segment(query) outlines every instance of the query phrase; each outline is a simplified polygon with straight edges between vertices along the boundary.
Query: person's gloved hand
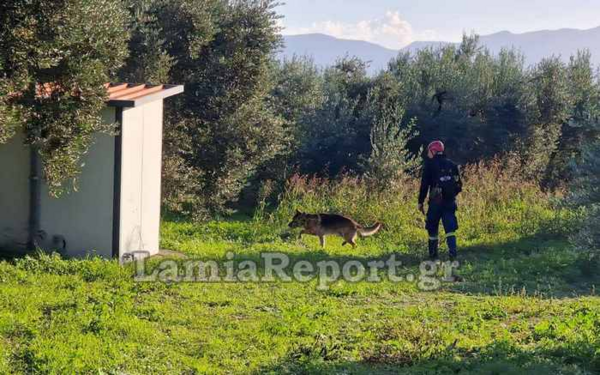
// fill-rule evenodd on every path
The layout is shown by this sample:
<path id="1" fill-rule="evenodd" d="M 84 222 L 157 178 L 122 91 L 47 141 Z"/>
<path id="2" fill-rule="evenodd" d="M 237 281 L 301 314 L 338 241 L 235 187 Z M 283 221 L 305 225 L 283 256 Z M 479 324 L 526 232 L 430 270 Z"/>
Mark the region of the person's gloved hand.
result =
<path id="1" fill-rule="evenodd" d="M 418 206 L 418 210 L 424 215 L 425 215 L 424 206 L 422 203 L 419 203 Z"/>

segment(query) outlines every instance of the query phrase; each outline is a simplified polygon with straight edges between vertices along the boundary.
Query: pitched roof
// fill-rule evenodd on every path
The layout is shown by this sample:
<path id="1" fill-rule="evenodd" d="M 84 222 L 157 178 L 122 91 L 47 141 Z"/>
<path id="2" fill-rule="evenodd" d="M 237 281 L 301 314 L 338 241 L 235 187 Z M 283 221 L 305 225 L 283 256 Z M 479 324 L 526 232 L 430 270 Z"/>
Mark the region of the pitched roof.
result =
<path id="1" fill-rule="evenodd" d="M 184 91 L 183 85 L 152 85 L 142 84 L 120 83 L 107 83 L 103 85 L 107 90 L 109 97 L 107 104 L 114 107 L 135 107 L 146 103 L 166 98 L 180 93 Z M 41 98 L 50 97 L 55 90 L 61 90 L 61 86 L 55 83 L 49 82 L 42 84 L 36 84 L 36 96 Z M 18 96 L 21 93 L 11 94 Z"/>
<path id="2" fill-rule="evenodd" d="M 182 85 L 152 85 L 142 84 L 120 83 L 109 83 L 105 84 L 109 95 L 108 105 L 116 107 L 134 107 L 153 101 L 166 98 L 183 92 L 184 90 Z"/>

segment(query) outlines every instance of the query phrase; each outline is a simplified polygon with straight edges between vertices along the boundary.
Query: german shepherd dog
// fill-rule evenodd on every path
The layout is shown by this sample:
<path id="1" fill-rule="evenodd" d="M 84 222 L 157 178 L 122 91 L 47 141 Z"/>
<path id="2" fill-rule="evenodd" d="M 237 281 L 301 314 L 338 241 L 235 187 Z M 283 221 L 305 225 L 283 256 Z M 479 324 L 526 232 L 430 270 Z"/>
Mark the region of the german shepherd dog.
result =
<path id="1" fill-rule="evenodd" d="M 338 235 L 344 239 L 342 246 L 349 244 L 354 248 L 356 245 L 356 240 L 358 236 L 365 237 L 374 235 L 383 227 L 383 223 L 376 223 L 370 227 L 363 227 L 352 219 L 344 216 L 333 214 L 311 214 L 303 213 L 297 210 L 292 220 L 289 224 L 289 228 L 303 228 L 299 235 L 299 239 L 304 234 L 314 235 L 319 237 L 321 247 L 325 247 L 325 235 Z"/>

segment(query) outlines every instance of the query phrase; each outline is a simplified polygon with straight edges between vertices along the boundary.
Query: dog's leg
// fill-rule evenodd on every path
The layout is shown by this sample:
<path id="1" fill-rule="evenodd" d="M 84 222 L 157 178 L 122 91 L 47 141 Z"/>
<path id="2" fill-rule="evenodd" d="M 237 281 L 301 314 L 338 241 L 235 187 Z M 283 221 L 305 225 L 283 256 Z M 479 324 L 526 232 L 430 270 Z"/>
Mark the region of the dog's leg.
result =
<path id="1" fill-rule="evenodd" d="M 348 240 L 348 236 L 349 238 L 347 231 L 343 230 L 337 233 L 344 241 L 342 242 L 342 246 L 344 246 L 349 243 Z"/>
<path id="2" fill-rule="evenodd" d="M 353 248 L 357 247 L 356 246 L 357 232 L 355 232 L 350 235 L 352 236 L 348 241 L 348 243 L 352 245 Z"/>
<path id="3" fill-rule="evenodd" d="M 357 232 L 355 231 L 347 231 L 343 233 L 343 236 L 344 240 L 343 245 L 348 244 L 349 244 L 354 248 L 356 245 L 355 240 L 356 242 L 357 236 Z"/>
<path id="4" fill-rule="evenodd" d="M 303 234 L 307 234 L 308 233 L 304 230 L 303 230 L 299 233 L 298 240 L 301 240 Z"/>
<path id="5" fill-rule="evenodd" d="M 320 242 L 321 248 L 324 248 L 325 244 L 325 240 L 324 236 L 319 236 L 319 240 Z"/>

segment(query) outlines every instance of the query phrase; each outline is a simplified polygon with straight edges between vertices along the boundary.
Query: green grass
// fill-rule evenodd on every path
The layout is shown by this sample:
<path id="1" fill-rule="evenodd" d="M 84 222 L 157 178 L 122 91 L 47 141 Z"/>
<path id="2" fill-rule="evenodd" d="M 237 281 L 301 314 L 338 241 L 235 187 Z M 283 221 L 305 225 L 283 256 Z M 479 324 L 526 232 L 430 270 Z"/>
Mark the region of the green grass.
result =
<path id="1" fill-rule="evenodd" d="M 356 374 L 388 373 L 393 374 L 590 374 L 600 372 L 600 301 L 594 289 L 600 282 L 596 266 L 587 263 L 569 247 L 566 237 L 576 224 L 576 214 L 551 205 L 550 198 L 527 186 L 500 197 L 488 184 L 461 197 L 460 230 L 461 282 L 443 283 L 440 289 L 430 292 L 420 290 L 415 282 L 336 282 L 326 290 L 317 290 L 316 282 L 226 283 L 134 283 L 133 267 L 99 259 L 70 260 L 44 255 L 0 262 L 0 373 L 189 374 L 329 373 Z M 360 260 L 385 259 L 394 253 L 404 262 L 402 273 L 418 274 L 419 263 L 426 253 L 423 223 L 407 193 L 375 196 L 345 181 L 341 186 L 290 186 L 274 212 L 258 212 L 256 217 L 196 224 L 183 221 L 165 221 L 162 225 L 162 247 L 204 259 L 225 259 L 228 252 L 235 252 L 235 260 L 259 259 L 262 252 L 280 251 L 297 260 Z M 360 239 L 358 248 L 342 247 L 340 238 L 328 238 L 326 249 L 320 249 L 316 237 L 299 239 L 285 227 L 294 208 L 345 212 L 366 223 L 382 218 L 388 230 L 368 239 Z"/>
<path id="2" fill-rule="evenodd" d="M 599 281 L 584 275 L 578 259 L 563 240 L 541 235 L 510 242 L 487 245 L 474 243 L 463 249 L 462 283 L 446 284 L 437 292 L 422 292 L 412 283 L 335 283 L 328 291 L 317 291 L 314 283 L 187 283 L 173 284 L 132 282 L 132 269 L 98 259 L 78 261 L 45 256 L 0 263 L 0 373 L 282 373 L 472 373 L 476 374 L 513 373 L 592 373 L 600 371 L 600 299 L 594 295 L 593 285 Z M 315 239 L 281 240 L 282 229 L 249 220 L 201 224 L 163 222 L 163 246 L 208 258 L 223 258 L 226 251 L 234 251 L 239 258 L 255 258 L 260 252 L 278 250 L 302 259 L 367 259 L 384 257 L 390 250 L 381 250 L 377 238 L 363 240 L 355 251 L 333 238 L 322 251 Z M 415 272 L 420 254 L 416 252 L 397 251 L 406 262 L 406 270 Z"/>

